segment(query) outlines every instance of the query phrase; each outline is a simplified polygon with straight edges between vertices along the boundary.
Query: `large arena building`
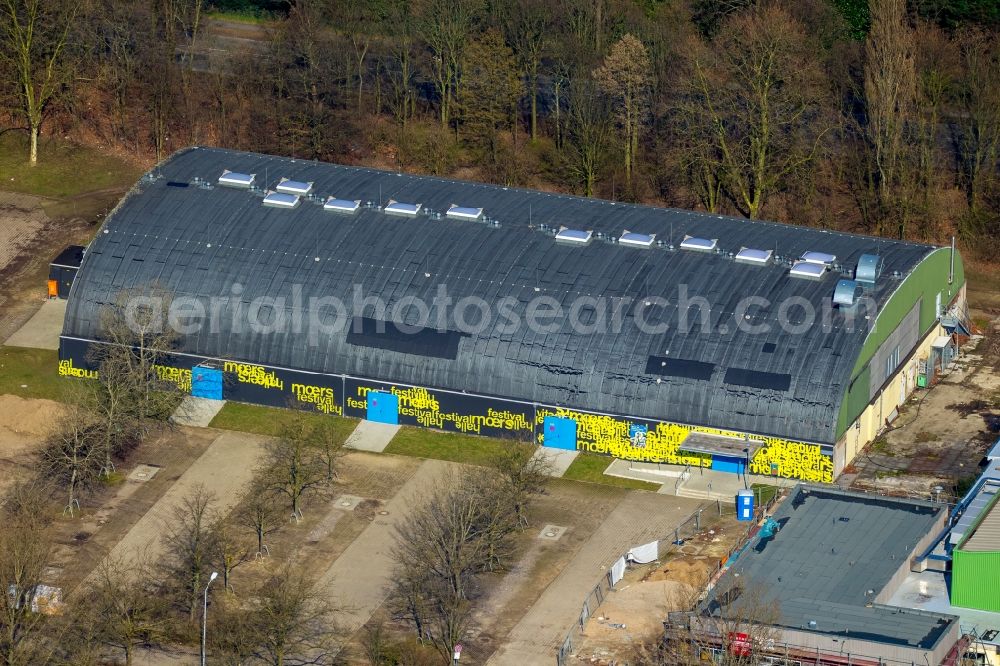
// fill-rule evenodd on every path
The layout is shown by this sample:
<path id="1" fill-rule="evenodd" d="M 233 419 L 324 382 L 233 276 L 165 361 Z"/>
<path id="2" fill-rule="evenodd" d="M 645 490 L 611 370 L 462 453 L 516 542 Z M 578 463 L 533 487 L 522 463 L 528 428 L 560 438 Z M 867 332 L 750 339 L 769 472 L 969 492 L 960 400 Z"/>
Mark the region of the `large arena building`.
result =
<path id="1" fill-rule="evenodd" d="M 830 231 L 208 148 L 180 151 L 143 177 L 112 213 L 86 252 L 71 289 L 60 349 L 60 371 L 70 376 L 92 371 L 88 348 L 105 343 L 99 313 L 125 291 L 155 287 L 171 294 L 183 327 L 160 373 L 186 391 L 275 406 L 294 404 L 326 413 L 536 441 L 544 445 L 593 451 L 635 461 L 695 465 L 830 483 L 891 417 L 917 384 L 928 382 L 951 351 L 951 335 L 965 313 L 962 258 L 952 249 Z"/>

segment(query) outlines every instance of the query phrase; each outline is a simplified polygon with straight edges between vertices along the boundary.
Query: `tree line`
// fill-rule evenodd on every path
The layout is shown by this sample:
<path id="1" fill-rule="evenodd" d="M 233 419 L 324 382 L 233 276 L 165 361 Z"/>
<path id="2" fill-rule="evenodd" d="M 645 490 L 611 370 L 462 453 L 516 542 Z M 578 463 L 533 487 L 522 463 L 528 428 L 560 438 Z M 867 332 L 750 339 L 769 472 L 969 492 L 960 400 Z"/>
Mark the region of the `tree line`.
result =
<path id="1" fill-rule="evenodd" d="M 955 3 L 931 0 L 367 0 L 347 3 L 301 0 L 282 4 L 219 0 L 222 8 L 273 10 L 249 39 L 232 39 L 233 24 L 211 19 L 208 0 L 92 0 L 3 0 L 0 48 L 9 121 L 31 136 L 31 160 L 39 131 L 77 136 L 138 156 L 160 158 L 185 145 L 203 143 L 329 161 L 358 163 L 690 208 L 917 240 L 942 240 L 956 232 L 968 248 L 988 258 L 996 248 L 1000 122 L 1000 9 L 986 0 Z"/>
<path id="2" fill-rule="evenodd" d="M 60 538 L 76 521 L 101 509 L 143 446 L 152 446 L 173 427 L 169 417 L 183 407 L 177 386 L 164 381 L 156 370 L 177 341 L 159 327 L 170 307 L 171 293 L 154 285 L 122 292 L 102 308 L 99 324 L 108 342 L 91 355 L 97 378 L 68 380 L 62 412 L 40 450 L 35 473 L 24 476 L 0 503 L 0 590 L 0 665 L 142 663 L 141 650 L 167 650 L 198 645 L 203 601 L 211 600 L 209 649 L 213 663 L 289 665 L 341 663 L 350 637 L 337 631 L 338 600 L 322 587 L 300 551 L 303 534 L 289 531 L 310 513 L 322 518 L 340 492 L 342 439 L 334 417 L 292 418 L 268 444 L 251 482 L 232 506 L 201 486 L 191 488 L 162 520 L 162 552 L 110 550 L 92 572 L 76 571 L 82 582 L 54 596 L 52 567 L 59 559 Z M 516 557 L 515 536 L 528 526 L 530 500 L 544 490 L 549 468 L 530 444 L 510 442 L 483 467 L 453 471 L 424 496 L 416 498 L 412 516 L 396 525 L 388 612 L 370 625 L 359 643 L 371 665 L 450 663 L 455 644 L 467 633 L 486 576 L 500 574 Z M 218 582 L 209 598 L 212 572 L 218 573 Z"/>

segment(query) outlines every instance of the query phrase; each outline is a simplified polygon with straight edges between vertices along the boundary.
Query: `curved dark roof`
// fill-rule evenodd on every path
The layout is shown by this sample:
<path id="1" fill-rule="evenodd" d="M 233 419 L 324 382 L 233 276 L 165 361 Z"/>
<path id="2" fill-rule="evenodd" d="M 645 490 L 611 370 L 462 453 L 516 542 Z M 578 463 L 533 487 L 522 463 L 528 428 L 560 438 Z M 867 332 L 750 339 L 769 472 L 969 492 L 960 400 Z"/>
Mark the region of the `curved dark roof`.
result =
<path id="1" fill-rule="evenodd" d="M 142 180 L 109 218 L 88 251 L 70 297 L 63 335 L 99 340 L 97 309 L 122 289 L 155 281 L 182 295 L 228 297 L 234 284 L 241 284 L 244 304 L 260 296 L 286 296 L 290 308 L 294 284 L 300 284 L 308 322 L 310 296 L 350 298 L 353 284 L 393 305 L 406 296 L 432 300 L 442 284 L 454 300 L 473 295 L 493 304 L 511 297 L 513 311 L 523 321 L 526 303 L 539 296 L 551 296 L 568 309 L 576 297 L 613 297 L 653 303 L 648 321 L 669 324 L 667 333 L 642 333 L 634 324 L 630 306 L 619 332 L 575 333 L 565 318 L 554 332 L 536 332 L 523 325 L 512 331 L 493 325 L 474 333 L 377 334 L 368 323 L 351 332 L 320 333 L 311 344 L 306 333 L 265 334 L 233 329 L 231 311 L 224 309 L 220 328 L 182 337 L 181 349 L 193 354 L 522 399 L 606 413 L 667 420 L 832 444 L 840 402 L 866 333 L 864 325 L 850 332 L 836 311 L 828 331 L 818 324 L 792 336 L 775 327 L 764 335 L 732 330 L 733 309 L 744 296 L 762 296 L 775 305 L 755 309 L 754 324 L 775 322 L 778 302 L 798 296 L 818 307 L 829 302 L 840 274 L 830 270 L 820 281 L 788 277 L 788 266 L 750 266 L 717 254 L 635 248 L 595 240 L 584 246 L 565 245 L 537 228 L 542 225 L 590 229 L 617 237 L 626 229 L 677 244 L 687 235 L 718 239 L 722 251 L 737 252 L 742 246 L 776 250 L 777 256 L 796 257 L 807 251 L 826 251 L 852 269 L 862 253 L 876 252 L 886 259 L 885 273 L 872 294 L 881 306 L 900 282 L 888 274 L 910 272 L 933 247 L 763 222 L 207 148 L 194 148 L 176 154 Z M 423 204 L 425 210 L 443 213 L 452 205 L 483 208 L 500 226 L 423 214 L 405 218 L 364 207 L 351 216 L 330 212 L 308 200 L 291 210 L 262 206 L 261 194 L 232 188 L 199 186 L 195 178 L 214 184 L 224 169 L 257 174 L 257 183 L 273 188 L 282 177 L 312 182 L 318 195 L 385 203 L 391 200 Z M 678 330 L 678 286 L 712 305 L 711 332 Z M 671 304 L 661 307 L 652 297 L 666 297 Z"/>

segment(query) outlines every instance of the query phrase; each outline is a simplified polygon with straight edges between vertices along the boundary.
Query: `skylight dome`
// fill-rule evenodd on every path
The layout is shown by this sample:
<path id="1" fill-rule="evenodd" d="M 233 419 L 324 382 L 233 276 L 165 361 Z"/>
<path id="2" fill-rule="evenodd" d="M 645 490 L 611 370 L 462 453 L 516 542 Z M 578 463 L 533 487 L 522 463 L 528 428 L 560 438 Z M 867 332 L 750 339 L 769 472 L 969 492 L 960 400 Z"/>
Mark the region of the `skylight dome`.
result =
<path id="1" fill-rule="evenodd" d="M 818 264 L 831 265 L 837 260 L 835 255 L 823 252 L 809 251 L 802 254 L 801 261 Z"/>
<path id="2" fill-rule="evenodd" d="M 801 260 L 794 263 L 789 272 L 790 276 L 817 280 L 821 278 L 828 267 L 824 264 Z"/>
<path id="3" fill-rule="evenodd" d="M 253 183 L 255 178 L 255 174 L 250 174 L 235 172 L 225 169 L 218 179 L 218 185 L 241 188 L 249 188 Z"/>
<path id="4" fill-rule="evenodd" d="M 562 226 L 555 236 L 556 240 L 579 244 L 584 244 L 589 243 L 593 235 L 593 230 L 584 230 L 572 229 Z"/>
<path id="5" fill-rule="evenodd" d="M 263 205 L 272 207 L 289 208 L 295 208 L 299 203 L 300 197 L 297 195 L 279 192 L 270 192 L 263 198 Z"/>
<path id="6" fill-rule="evenodd" d="M 735 255 L 734 260 L 739 263 L 758 265 L 764 265 L 770 263 L 773 254 L 773 250 L 763 250 L 744 247 Z"/>
<path id="7" fill-rule="evenodd" d="M 384 210 L 386 213 L 412 216 L 416 216 L 419 212 L 422 206 L 421 204 L 404 203 L 392 200 L 385 206 Z"/>
<path id="8" fill-rule="evenodd" d="M 447 217 L 456 219 L 479 220 L 483 214 L 483 209 L 481 208 L 456 206 L 458 205 L 452 205 L 446 213 Z"/>
<path id="9" fill-rule="evenodd" d="M 309 182 L 296 181 L 283 177 L 275 189 L 279 192 L 300 195 L 308 194 L 311 191 L 313 183 Z"/>
<path id="10" fill-rule="evenodd" d="M 684 240 L 679 244 L 682 249 L 705 252 L 713 252 L 717 247 L 718 243 L 718 239 L 709 239 L 690 236 L 685 236 Z"/>
<path id="11" fill-rule="evenodd" d="M 652 246 L 655 240 L 655 234 L 645 234 L 633 232 L 626 230 L 618 240 L 619 244 L 635 247 L 643 247 L 647 248 Z"/>
<path id="12" fill-rule="evenodd" d="M 359 208 L 361 203 L 360 200 L 353 200 L 340 199 L 333 197 L 329 197 L 324 204 L 324 210 L 347 213 L 355 213 Z"/>

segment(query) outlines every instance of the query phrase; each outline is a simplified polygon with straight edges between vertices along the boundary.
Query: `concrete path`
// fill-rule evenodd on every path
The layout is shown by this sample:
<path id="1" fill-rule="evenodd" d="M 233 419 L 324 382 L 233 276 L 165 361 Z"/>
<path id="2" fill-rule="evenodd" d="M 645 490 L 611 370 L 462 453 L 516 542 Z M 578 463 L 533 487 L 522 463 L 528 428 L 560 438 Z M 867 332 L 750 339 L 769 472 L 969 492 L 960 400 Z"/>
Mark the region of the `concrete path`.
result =
<path id="1" fill-rule="evenodd" d="M 400 426 L 381 423 L 365 420 L 361 420 L 355 429 L 348 437 L 344 445 L 347 448 L 378 453 L 382 453 L 391 440 L 399 430 Z"/>
<path id="2" fill-rule="evenodd" d="M 11 346 L 55 350 L 59 349 L 59 337 L 61 333 L 67 305 L 67 301 L 60 299 L 51 299 L 44 302 L 39 310 L 19 329 L 10 336 L 4 344 Z"/>
<path id="3" fill-rule="evenodd" d="M 190 396 L 185 397 L 170 419 L 174 424 L 195 427 L 207 427 L 215 416 L 219 413 L 226 401 Z"/>
<path id="4" fill-rule="evenodd" d="M 673 529 L 702 503 L 692 500 L 643 492 L 631 492 L 624 498 L 511 631 L 505 643 L 487 663 L 496 666 L 551 666 L 554 662 L 557 649 L 564 639 L 567 632 L 580 616 L 583 600 L 611 564 L 631 547 L 671 534 Z"/>
<path id="5" fill-rule="evenodd" d="M 325 590 L 337 610 L 335 620 L 342 636 L 347 639 L 362 627 L 386 598 L 393 568 L 391 553 L 394 543 L 395 526 L 408 518 L 411 511 L 418 505 L 421 494 L 436 486 L 454 463 L 432 460 L 426 460 L 383 508 L 389 515 L 378 515 L 327 570 L 319 580 L 319 589 Z"/>
<path id="6" fill-rule="evenodd" d="M 217 437 L 209 447 L 138 522 L 131 528 L 112 550 L 109 556 L 122 559 L 140 557 L 150 564 L 162 558 L 166 551 L 164 539 L 166 522 L 172 519 L 174 512 L 199 485 L 215 495 L 214 510 L 224 513 L 232 509 L 239 499 L 242 490 L 251 482 L 254 472 L 263 456 L 268 438 L 257 435 L 226 432 Z"/>
<path id="7" fill-rule="evenodd" d="M 533 459 L 546 461 L 550 468 L 549 475 L 555 477 L 562 477 L 579 454 L 578 450 L 567 450 L 539 446 L 534 455 Z"/>

